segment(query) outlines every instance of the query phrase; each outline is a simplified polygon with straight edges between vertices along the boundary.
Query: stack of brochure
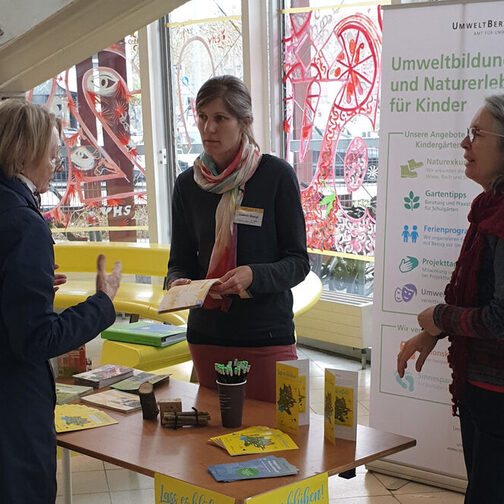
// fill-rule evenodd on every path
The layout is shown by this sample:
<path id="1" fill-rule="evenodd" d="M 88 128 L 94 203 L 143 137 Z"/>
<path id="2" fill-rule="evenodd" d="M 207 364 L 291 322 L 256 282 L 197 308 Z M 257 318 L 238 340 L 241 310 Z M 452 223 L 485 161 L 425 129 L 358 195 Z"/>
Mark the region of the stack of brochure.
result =
<path id="1" fill-rule="evenodd" d="M 93 387 L 87 386 L 72 385 L 66 384 L 56 383 L 55 387 L 56 391 L 56 401 L 58 405 L 66 404 L 79 398 L 93 391 Z"/>
<path id="2" fill-rule="evenodd" d="M 73 376 L 74 380 L 74 384 L 79 385 L 90 386 L 94 388 L 102 388 L 127 378 L 133 375 L 133 369 L 131 368 L 113 364 L 106 364 L 102 366 L 89 371 L 77 374 Z"/>
<path id="3" fill-rule="evenodd" d="M 211 438 L 209 441 L 227 450 L 231 456 L 258 453 L 262 453 L 285 450 L 298 449 L 298 447 L 290 437 L 282 431 L 263 426 L 254 426 L 235 432 Z"/>
<path id="4" fill-rule="evenodd" d="M 266 457 L 250 460 L 246 462 L 214 465 L 209 466 L 208 470 L 213 477 L 218 481 L 226 482 L 247 479 L 252 479 L 278 477 L 297 474 L 299 469 L 291 464 L 284 458 L 278 458 L 271 455 Z"/>
<path id="5" fill-rule="evenodd" d="M 143 371 L 141 370 L 133 369 L 133 373 L 130 377 L 111 385 L 111 388 L 127 392 L 131 392 L 138 393 L 138 390 L 141 384 L 145 382 L 148 382 L 154 385 L 169 379 L 169 375 L 160 375 Z"/>

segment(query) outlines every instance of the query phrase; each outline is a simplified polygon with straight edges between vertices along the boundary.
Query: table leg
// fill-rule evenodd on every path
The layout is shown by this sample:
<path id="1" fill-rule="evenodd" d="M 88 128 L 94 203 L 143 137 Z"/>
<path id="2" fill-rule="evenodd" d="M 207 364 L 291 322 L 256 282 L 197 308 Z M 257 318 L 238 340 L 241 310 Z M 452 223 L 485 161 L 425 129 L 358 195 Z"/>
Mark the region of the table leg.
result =
<path id="1" fill-rule="evenodd" d="M 62 466 L 63 486 L 63 490 L 64 504 L 72 504 L 72 480 L 71 467 L 70 450 L 65 448 L 61 448 L 62 452 Z"/>
<path id="2" fill-rule="evenodd" d="M 367 353 L 366 348 L 362 348 L 364 349 L 361 349 L 361 369 L 366 369 L 367 361 Z"/>

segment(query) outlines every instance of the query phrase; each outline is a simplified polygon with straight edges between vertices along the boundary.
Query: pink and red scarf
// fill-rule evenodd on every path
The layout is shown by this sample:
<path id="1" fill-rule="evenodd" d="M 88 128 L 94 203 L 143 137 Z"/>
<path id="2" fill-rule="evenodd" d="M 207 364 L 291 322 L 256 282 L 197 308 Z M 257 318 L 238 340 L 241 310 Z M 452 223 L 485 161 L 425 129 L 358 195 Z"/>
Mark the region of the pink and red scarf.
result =
<path id="1" fill-rule="evenodd" d="M 237 227 L 234 221 L 235 211 L 243 200 L 245 184 L 254 174 L 260 161 L 261 156 L 258 148 L 250 143 L 246 135 L 243 135 L 241 146 L 237 154 L 231 163 L 222 173 L 214 175 L 209 167 L 205 165 L 201 155 L 197 158 L 194 164 L 194 180 L 203 190 L 222 195 L 221 199 L 217 207 L 215 217 L 215 241 L 212 252 L 206 278 L 219 278 L 232 269 L 236 268 L 237 240 Z M 209 309 L 219 308 L 223 311 L 228 311 L 232 298 L 214 299 L 209 296 L 205 299 L 204 308 Z"/>

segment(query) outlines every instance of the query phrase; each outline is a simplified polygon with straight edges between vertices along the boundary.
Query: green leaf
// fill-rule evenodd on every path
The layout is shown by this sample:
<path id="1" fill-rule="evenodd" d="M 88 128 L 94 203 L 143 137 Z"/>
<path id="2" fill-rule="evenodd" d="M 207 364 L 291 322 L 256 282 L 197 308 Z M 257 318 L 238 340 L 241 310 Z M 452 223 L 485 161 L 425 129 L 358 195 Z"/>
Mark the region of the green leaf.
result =
<path id="1" fill-rule="evenodd" d="M 331 204 L 331 206 L 335 198 L 335 195 L 333 194 L 331 195 L 325 196 L 319 203 L 320 206 L 328 205 Z"/>
<path id="2" fill-rule="evenodd" d="M 409 194 L 409 198 L 412 199 L 414 198 L 414 194 L 413 191 L 410 191 Z"/>

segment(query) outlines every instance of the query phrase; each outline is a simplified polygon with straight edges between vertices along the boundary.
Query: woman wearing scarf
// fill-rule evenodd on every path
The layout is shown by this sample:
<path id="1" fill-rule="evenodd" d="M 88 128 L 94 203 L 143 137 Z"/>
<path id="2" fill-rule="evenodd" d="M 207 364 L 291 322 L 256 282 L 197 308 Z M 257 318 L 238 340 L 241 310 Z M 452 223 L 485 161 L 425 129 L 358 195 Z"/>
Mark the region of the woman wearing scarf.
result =
<path id="1" fill-rule="evenodd" d="M 222 299 L 207 298 L 202 309 L 191 309 L 188 321 L 187 338 L 200 385 L 215 388 L 215 362 L 226 362 L 233 359 L 248 360 L 251 366 L 247 384 L 247 397 L 275 402 L 275 361 L 297 359 L 295 346 L 291 288 L 302 281 L 310 270 L 306 246 L 305 225 L 297 180 L 293 170 L 285 161 L 270 155 L 261 154 L 252 134 L 251 98 L 243 82 L 232 76 L 220 76 L 208 80 L 199 91 L 196 100 L 198 126 L 204 149 L 192 167 L 177 178 L 172 199 L 172 235 L 168 274 L 169 286 L 178 285 L 202 278 L 218 278 L 223 282 L 212 287 L 211 293 L 219 295 Z"/>
<path id="2" fill-rule="evenodd" d="M 418 319 L 422 331 L 406 343 L 397 358 L 398 375 L 403 376 L 408 360 L 416 351 L 420 352 L 415 369 L 420 372 L 426 359 L 435 346 L 438 339 L 448 336 L 450 342 L 449 359 L 453 380 L 450 389 L 453 400 L 453 414 L 459 413 L 464 455 L 468 478 L 465 503 L 480 503 L 495 504 L 504 502 L 504 259 L 504 94 L 487 98 L 484 105 L 476 114 L 461 145 L 465 151 L 465 175 L 483 187 L 483 192 L 473 201 L 468 218 L 470 225 L 451 279 L 445 291 L 446 303 L 430 307 L 419 314 Z"/>

